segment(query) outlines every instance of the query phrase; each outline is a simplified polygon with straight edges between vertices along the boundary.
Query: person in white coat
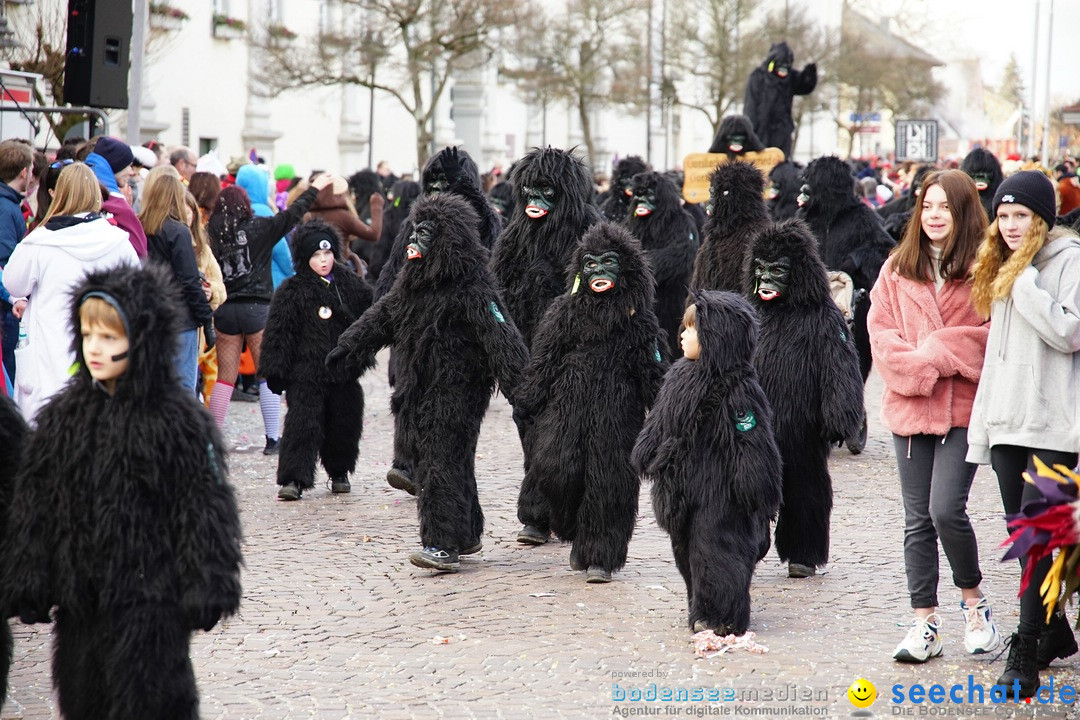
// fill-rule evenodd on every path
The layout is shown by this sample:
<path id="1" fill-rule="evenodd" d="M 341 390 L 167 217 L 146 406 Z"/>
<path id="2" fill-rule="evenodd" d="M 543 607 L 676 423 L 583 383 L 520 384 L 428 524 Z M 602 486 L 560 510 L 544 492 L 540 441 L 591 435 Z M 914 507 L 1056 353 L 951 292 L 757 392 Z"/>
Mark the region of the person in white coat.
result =
<path id="1" fill-rule="evenodd" d="M 24 417 L 32 423 L 39 410 L 67 381 L 75 358 L 70 346 L 70 291 L 89 271 L 106 269 L 121 265 L 139 266 L 138 256 L 128 240 L 128 234 L 101 215 L 102 195 L 100 185 L 92 170 L 82 163 L 74 163 L 63 169 L 58 178 L 52 203 L 41 224 L 17 245 L 4 269 L 2 281 L 13 300 L 16 313 L 20 314 L 20 338 L 16 348 L 17 368 L 14 380 L 14 399 Z"/>

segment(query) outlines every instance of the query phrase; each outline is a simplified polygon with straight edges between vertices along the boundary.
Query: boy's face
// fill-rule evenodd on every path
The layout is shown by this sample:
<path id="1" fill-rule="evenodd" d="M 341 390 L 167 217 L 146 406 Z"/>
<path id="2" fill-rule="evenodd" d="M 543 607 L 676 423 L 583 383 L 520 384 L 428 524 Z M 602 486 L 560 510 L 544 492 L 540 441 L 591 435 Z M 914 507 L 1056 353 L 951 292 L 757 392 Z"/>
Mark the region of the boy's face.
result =
<path id="1" fill-rule="evenodd" d="M 695 360 L 699 359 L 700 353 L 700 349 L 696 327 L 685 327 L 680 336 L 680 344 L 685 357 L 689 360 Z"/>
<path id="2" fill-rule="evenodd" d="M 83 321 L 81 330 L 83 355 L 91 376 L 111 388 L 115 387 L 115 381 L 126 372 L 128 365 L 127 353 L 129 349 L 129 342 L 126 336 L 100 324 L 89 325 Z M 113 359 L 117 356 L 123 356 L 119 359 Z"/>
<path id="3" fill-rule="evenodd" d="M 322 277 L 326 276 L 332 271 L 334 262 L 334 254 L 332 250 L 319 249 L 309 258 L 309 266 L 316 274 Z"/>

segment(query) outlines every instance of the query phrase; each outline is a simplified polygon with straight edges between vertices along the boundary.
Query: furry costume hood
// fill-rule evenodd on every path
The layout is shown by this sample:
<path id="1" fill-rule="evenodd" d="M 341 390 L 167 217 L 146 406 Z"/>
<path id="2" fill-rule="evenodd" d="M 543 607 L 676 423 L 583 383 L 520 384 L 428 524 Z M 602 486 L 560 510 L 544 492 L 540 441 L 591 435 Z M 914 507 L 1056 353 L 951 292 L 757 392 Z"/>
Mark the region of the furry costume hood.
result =
<path id="1" fill-rule="evenodd" d="M 529 200 L 524 193 L 523 187 L 549 186 L 555 190 L 553 210 L 541 218 L 525 218 L 530 222 L 563 222 L 565 218 L 580 218 L 585 212 L 584 207 L 591 204 L 593 184 L 589 169 L 584 160 L 568 151 L 548 146 L 544 148 L 534 148 L 515 164 L 510 178 L 514 202 L 514 214 L 512 220 L 520 220 L 525 213 Z"/>
<path id="2" fill-rule="evenodd" d="M 633 177 L 633 196 L 630 200 L 626 222 L 629 228 L 640 240 L 649 233 L 644 228 L 655 223 L 656 226 L 670 231 L 674 230 L 678 216 L 682 214 L 679 191 L 669 178 L 659 172 L 644 172 Z M 652 199 L 652 207 L 640 204 L 647 197 Z"/>
<path id="3" fill-rule="evenodd" d="M 652 308 L 655 300 L 653 274 L 638 241 L 623 226 L 610 222 L 602 222 L 594 225 L 587 231 L 578 244 L 568 271 L 568 283 L 576 303 L 611 303 L 618 306 L 638 310 Z M 620 268 L 618 278 L 612 290 L 596 294 L 590 290 L 581 276 L 586 254 L 597 256 L 613 251 L 618 254 Z"/>
<path id="4" fill-rule="evenodd" d="M 710 216 L 707 226 L 719 225 L 723 226 L 735 220 L 747 220 L 759 215 L 762 220 L 768 216 L 763 200 L 765 180 L 760 170 L 755 166 L 746 162 L 736 161 L 720 165 L 710 174 L 710 187 L 707 211 Z"/>
<path id="5" fill-rule="evenodd" d="M 785 65 L 790 68 L 794 62 L 794 54 L 785 41 L 782 41 L 778 43 L 772 44 L 766 59 L 760 66 L 770 72 L 770 63 L 774 63 L 777 65 Z"/>
<path id="6" fill-rule="evenodd" d="M 834 216 L 851 206 L 859 205 L 860 201 L 854 192 L 854 177 L 848 164 L 836 156 L 825 156 L 812 160 L 803 173 L 803 183 L 810 186 L 809 199 L 799 210 L 807 217 Z"/>
<path id="7" fill-rule="evenodd" d="M 126 327 L 129 342 L 128 369 L 117 383 L 116 396 L 129 395 L 152 398 L 155 388 L 163 383 L 177 383 L 173 359 L 180 325 L 179 309 L 184 307 L 171 271 L 163 266 L 152 263 L 143 268 L 123 267 L 91 272 L 73 291 L 70 320 L 73 331 L 72 349 L 76 356 L 77 368 L 73 382 L 89 385 L 93 382 L 83 357 L 79 315 L 80 302 L 91 292 L 104 293 L 107 302 L 117 308 Z"/>
<path id="8" fill-rule="evenodd" d="M 773 167 L 769 174 L 770 183 L 767 192 L 767 203 L 771 217 L 776 221 L 786 220 L 794 216 L 798 208 L 796 199 L 802 183 L 803 166 L 793 161 L 785 161 Z"/>
<path id="9" fill-rule="evenodd" d="M 773 225 L 752 240 L 748 252 L 749 261 L 746 268 L 744 290 L 753 306 L 760 309 L 775 306 L 777 301 L 764 302 L 756 294 L 755 264 L 758 259 L 770 262 L 786 257 L 790 262 L 790 275 L 787 298 L 780 302 L 789 306 L 818 307 L 824 301 L 832 302 L 826 269 L 818 253 L 817 241 L 805 223 L 794 219 Z"/>
<path id="10" fill-rule="evenodd" d="M 740 155 L 750 151 L 759 152 L 764 150 L 764 145 L 756 134 L 752 123 L 745 115 L 735 114 L 724 117 L 715 137 L 708 151 L 710 153 L 724 153 L 732 157 L 737 155 L 729 151 L 730 138 L 735 135 L 741 135 L 744 139 L 742 150 L 736 154 Z"/>
<path id="11" fill-rule="evenodd" d="M 696 307 L 696 324 L 701 352 L 697 362 L 707 364 L 712 377 L 719 377 L 735 368 L 750 368 L 757 341 L 759 326 L 757 317 L 749 302 L 737 294 L 724 291 L 703 291 L 693 293 L 692 300 Z"/>
<path id="12" fill-rule="evenodd" d="M 651 167 L 639 156 L 633 155 L 620 160 L 614 170 L 611 182 L 611 192 L 613 197 L 617 197 L 624 207 L 628 205 L 630 198 L 624 191 L 631 187 L 633 177 L 640 173 L 649 171 Z"/>
<path id="13" fill-rule="evenodd" d="M 994 154 L 984 148 L 973 148 L 962 161 L 961 169 L 975 180 L 978 187 L 980 198 L 990 214 L 990 202 L 1004 178 L 1000 162 Z"/>
<path id="14" fill-rule="evenodd" d="M 481 245 L 477 229 L 478 217 L 469 202 L 457 195 L 450 193 L 440 193 L 419 198 L 414 204 L 408 220 L 413 232 L 422 223 L 432 223 L 432 235 L 429 245 L 419 258 L 405 260 L 397 281 L 412 287 L 451 284 L 460 279 L 473 278 L 485 272 L 488 256 L 486 249 Z M 412 242 L 411 237 L 405 237 L 406 246 Z"/>
<path id="15" fill-rule="evenodd" d="M 475 162 L 465 150 L 453 146 L 444 148 L 430 157 L 422 170 L 421 181 L 424 194 L 430 194 L 441 189 L 437 186 L 442 182 L 448 183 L 440 190 L 453 193 L 461 186 L 466 185 L 479 191 L 482 187 L 479 170 Z"/>

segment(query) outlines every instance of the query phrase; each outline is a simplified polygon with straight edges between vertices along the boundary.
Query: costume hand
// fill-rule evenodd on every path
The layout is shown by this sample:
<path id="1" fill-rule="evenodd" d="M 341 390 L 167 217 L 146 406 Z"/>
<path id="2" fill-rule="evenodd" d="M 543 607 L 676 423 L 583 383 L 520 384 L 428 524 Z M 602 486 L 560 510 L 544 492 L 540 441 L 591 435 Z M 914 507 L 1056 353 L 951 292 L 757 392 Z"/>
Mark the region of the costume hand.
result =
<path id="1" fill-rule="evenodd" d="M 20 605 L 18 613 L 21 623 L 28 624 L 46 623 L 51 622 L 48 608 L 42 610 L 27 602 L 25 602 Z"/>
<path id="2" fill-rule="evenodd" d="M 213 322 L 212 320 L 203 326 L 204 334 L 205 349 L 209 350 L 215 347 L 216 343 L 216 333 Z"/>
<path id="3" fill-rule="evenodd" d="M 343 368 L 347 357 L 349 353 L 348 349 L 340 345 L 338 345 L 329 352 L 326 357 L 324 363 L 327 368 L 334 370 Z"/>
<path id="4" fill-rule="evenodd" d="M 187 621 L 188 626 L 190 630 L 201 630 L 209 632 L 216 625 L 222 614 L 219 608 L 211 606 L 207 606 L 196 610 L 189 611 Z"/>
<path id="5" fill-rule="evenodd" d="M 279 395 L 286 391 L 287 385 L 284 379 L 277 377 L 266 377 L 265 380 L 267 388 L 274 394 Z"/>
<path id="6" fill-rule="evenodd" d="M 513 406 L 512 415 L 514 421 L 519 427 L 524 428 L 532 426 L 534 424 L 535 420 L 531 413 L 526 410 L 521 404 Z"/>

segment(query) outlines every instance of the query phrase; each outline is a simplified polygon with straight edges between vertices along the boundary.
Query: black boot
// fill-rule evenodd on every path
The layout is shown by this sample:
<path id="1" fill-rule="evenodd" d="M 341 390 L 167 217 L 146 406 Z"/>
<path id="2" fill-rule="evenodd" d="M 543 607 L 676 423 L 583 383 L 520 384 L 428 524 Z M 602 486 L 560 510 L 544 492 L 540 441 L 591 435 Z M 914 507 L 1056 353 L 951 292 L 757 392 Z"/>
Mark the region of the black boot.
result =
<path id="1" fill-rule="evenodd" d="M 1032 697 L 1038 689 L 1040 682 L 1037 664 L 1038 637 L 1033 636 L 1024 636 L 1014 632 L 1008 642 L 1009 652 L 1004 673 L 997 679 L 996 684 L 1008 686 L 1010 694 L 1014 680 L 1019 680 L 1019 696 L 1023 698 Z"/>
<path id="2" fill-rule="evenodd" d="M 1078 651 L 1078 646 L 1071 627 L 1064 613 L 1055 612 L 1052 616 L 1050 622 L 1043 630 L 1039 637 L 1037 657 L 1039 669 L 1046 669 L 1054 659 L 1063 659 L 1072 655 Z"/>

